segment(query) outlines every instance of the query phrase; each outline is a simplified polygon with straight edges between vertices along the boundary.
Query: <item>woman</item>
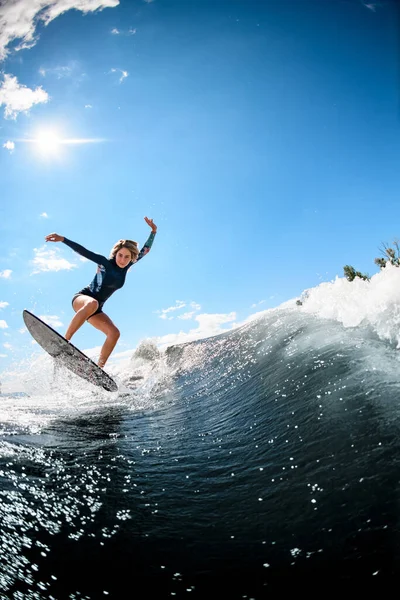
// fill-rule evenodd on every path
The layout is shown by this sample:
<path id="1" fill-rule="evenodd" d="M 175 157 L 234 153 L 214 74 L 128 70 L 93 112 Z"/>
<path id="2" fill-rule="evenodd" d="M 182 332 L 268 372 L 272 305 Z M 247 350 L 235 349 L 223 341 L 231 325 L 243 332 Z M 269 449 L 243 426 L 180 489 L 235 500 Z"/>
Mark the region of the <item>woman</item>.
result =
<path id="1" fill-rule="evenodd" d="M 119 339 L 120 333 L 112 321 L 102 310 L 105 301 L 118 289 L 124 285 L 127 272 L 132 265 L 142 258 L 150 251 L 157 229 L 152 219 L 144 218 L 152 230 L 148 239 L 141 250 L 138 250 L 137 243 L 131 240 L 119 240 L 112 248 L 109 259 L 101 255 L 93 253 L 82 246 L 56 233 L 49 234 L 45 237 L 46 242 L 63 242 L 82 256 L 98 264 L 96 275 L 91 283 L 73 296 L 72 305 L 76 313 L 71 322 L 65 335 L 65 339 L 69 341 L 86 320 L 106 335 L 106 340 L 101 350 L 98 364 L 102 369 Z"/>

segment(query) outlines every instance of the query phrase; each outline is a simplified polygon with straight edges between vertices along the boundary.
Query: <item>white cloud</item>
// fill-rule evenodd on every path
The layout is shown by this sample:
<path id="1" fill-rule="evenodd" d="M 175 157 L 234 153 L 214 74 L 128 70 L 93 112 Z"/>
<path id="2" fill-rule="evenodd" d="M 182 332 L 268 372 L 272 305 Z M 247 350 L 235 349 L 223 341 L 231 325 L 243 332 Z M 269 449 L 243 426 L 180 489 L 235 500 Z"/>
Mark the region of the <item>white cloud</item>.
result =
<path id="1" fill-rule="evenodd" d="M 166 313 L 162 313 L 159 318 L 163 319 L 164 320 L 173 320 L 173 317 L 168 317 Z"/>
<path id="2" fill-rule="evenodd" d="M 3 144 L 3 148 L 7 149 L 8 150 L 12 153 L 15 148 L 15 143 L 9 140 Z"/>
<path id="3" fill-rule="evenodd" d="M 61 327 L 64 325 L 63 324 L 59 317 L 55 315 L 41 315 L 38 317 L 50 326 L 54 328 L 57 327 Z"/>
<path id="4" fill-rule="evenodd" d="M 167 308 L 156 311 L 160 318 L 164 320 L 173 320 L 174 316 L 168 316 L 170 312 L 176 311 L 189 306 L 192 310 L 176 317 L 179 319 L 186 320 L 192 319 L 196 312 L 200 310 L 201 306 L 197 303 L 192 301 L 189 304 L 183 301 L 177 300 L 175 305 Z"/>
<path id="5" fill-rule="evenodd" d="M 1 4 L 0 21 L 0 60 L 4 60 L 10 51 L 9 45 L 18 40 L 19 42 L 13 49 L 16 51 L 26 48 L 30 48 L 35 45 L 39 37 L 36 31 L 38 25 L 43 24 L 46 26 L 57 17 L 71 9 L 79 10 L 84 13 L 92 12 L 106 8 L 112 8 L 119 5 L 119 0 L 10 0 Z"/>
<path id="6" fill-rule="evenodd" d="M 74 84 L 78 84 L 82 82 L 86 77 L 86 73 L 82 72 L 82 68 L 79 62 L 80 61 L 72 60 L 66 65 L 61 65 L 53 67 L 41 67 L 39 70 L 40 75 L 47 78 L 49 76 L 58 80 L 64 79 L 68 78 L 72 80 Z"/>
<path id="7" fill-rule="evenodd" d="M 8 326 L 5 320 L 0 320 L 0 329 L 4 329 L 8 328 Z"/>
<path id="8" fill-rule="evenodd" d="M 94 107 L 90 104 L 86 104 L 85 107 L 86 109 L 90 109 Z"/>
<path id="9" fill-rule="evenodd" d="M 195 317 L 195 319 L 198 323 L 198 327 L 190 330 L 189 332 L 181 332 L 167 335 L 156 338 L 156 342 L 161 348 L 165 348 L 170 345 L 174 345 L 184 343 L 217 335 L 229 331 L 238 326 L 239 325 L 233 322 L 236 320 L 236 312 L 232 312 L 227 314 L 214 314 L 204 313 Z M 226 323 L 232 323 L 231 327 L 227 329 L 222 327 Z"/>
<path id="10" fill-rule="evenodd" d="M 84 348 L 83 353 L 93 360 L 97 360 L 96 359 L 99 355 L 101 351 L 102 346 L 92 347 L 94 348 L 85 349 Z"/>
<path id="11" fill-rule="evenodd" d="M 201 305 L 195 302 L 191 302 L 189 306 L 195 311 L 197 311 L 201 309 Z"/>
<path id="12" fill-rule="evenodd" d="M 74 70 L 74 66 L 70 65 L 68 66 L 61 66 L 50 68 L 43 68 L 43 67 L 39 69 L 39 73 L 44 77 L 48 75 L 53 75 L 58 79 L 60 79 L 71 76 Z"/>
<path id="13" fill-rule="evenodd" d="M 20 334 L 23 334 L 27 332 L 27 328 L 25 327 L 23 327 L 18 330 Z"/>
<path id="14" fill-rule="evenodd" d="M 253 303 L 251 306 L 251 308 L 256 308 L 256 307 L 261 305 L 266 302 L 266 300 L 262 300 L 257 303 Z"/>
<path id="15" fill-rule="evenodd" d="M 11 275 L 12 271 L 13 270 L 7 269 L 6 270 L 0 271 L 0 278 L 9 279 Z"/>
<path id="16" fill-rule="evenodd" d="M 0 309 L 2 309 L 10 305 L 9 304 L 9 303 L 5 301 L 0 301 Z"/>
<path id="17" fill-rule="evenodd" d="M 178 310 L 186 306 L 186 302 L 178 300 L 177 300 L 174 306 L 172 306 L 166 309 L 162 309 L 161 313 L 168 313 L 172 311 Z"/>
<path id="18" fill-rule="evenodd" d="M 52 249 L 45 246 L 40 247 L 42 248 L 35 248 L 34 251 L 35 255 L 33 260 L 31 261 L 34 266 L 34 270 L 32 274 L 43 272 L 66 270 L 70 270 L 77 267 L 76 265 L 61 257 L 59 248 Z"/>
<path id="19" fill-rule="evenodd" d="M 363 2 L 363 4 L 365 7 L 373 12 L 376 12 L 376 7 L 377 9 L 378 4 L 374 3 L 367 3 Z"/>
<path id="20" fill-rule="evenodd" d="M 7 356 L 7 354 L 0 354 L 0 358 L 6 358 Z"/>
<path id="21" fill-rule="evenodd" d="M 167 320 L 168 319 L 170 320 L 174 317 L 167 317 L 168 313 L 178 310 L 182 308 L 186 307 L 186 302 L 177 300 L 175 306 L 172 306 L 165 309 L 161 309 L 155 313 L 159 314 L 161 319 Z"/>
<path id="22" fill-rule="evenodd" d="M 193 319 L 196 312 L 200 310 L 201 306 L 197 303 L 193 302 L 191 302 L 189 306 L 194 310 L 187 312 L 186 312 L 181 315 L 178 315 L 178 319 L 184 320 L 188 320 Z"/>
<path id="23" fill-rule="evenodd" d="M 121 83 L 123 82 L 125 78 L 127 78 L 129 74 L 127 71 L 117 68 L 112 68 L 110 72 L 113 73 L 120 72 L 121 74 L 119 81 Z"/>
<path id="24" fill-rule="evenodd" d="M 129 36 L 131 35 L 135 35 L 138 29 L 130 27 L 130 29 L 126 32 L 122 31 L 117 28 L 113 28 L 111 31 L 111 34 L 114 35 L 125 35 Z"/>
<path id="25" fill-rule="evenodd" d="M 11 349 L 12 347 L 10 343 L 6 342 L 7 343 L 3 343 L 3 347 L 7 349 Z"/>
<path id="26" fill-rule="evenodd" d="M 187 312 L 181 315 L 177 315 L 179 316 L 176 318 L 183 320 L 188 320 L 192 319 L 195 314 L 195 311 L 190 311 L 192 312 Z"/>
<path id="27" fill-rule="evenodd" d="M 48 218 L 48 214 L 45 212 L 44 212 L 40 214 L 40 217 L 44 218 Z"/>
<path id="28" fill-rule="evenodd" d="M 33 90 L 24 85 L 18 83 L 17 77 L 8 74 L 4 74 L 4 79 L 0 87 L 0 106 L 4 105 L 5 109 L 4 114 L 5 118 L 16 119 L 19 112 L 28 112 L 35 104 L 48 102 L 49 97 L 47 92 L 40 87 L 37 87 Z"/>
<path id="29" fill-rule="evenodd" d="M 236 312 L 232 312 L 225 314 L 213 313 L 215 314 L 205 313 L 197 315 L 195 319 L 199 324 L 198 330 L 206 331 L 211 332 L 221 332 L 221 325 L 227 323 L 232 322 L 236 320 Z M 215 335 L 214 333 L 210 333 L 210 335 Z"/>

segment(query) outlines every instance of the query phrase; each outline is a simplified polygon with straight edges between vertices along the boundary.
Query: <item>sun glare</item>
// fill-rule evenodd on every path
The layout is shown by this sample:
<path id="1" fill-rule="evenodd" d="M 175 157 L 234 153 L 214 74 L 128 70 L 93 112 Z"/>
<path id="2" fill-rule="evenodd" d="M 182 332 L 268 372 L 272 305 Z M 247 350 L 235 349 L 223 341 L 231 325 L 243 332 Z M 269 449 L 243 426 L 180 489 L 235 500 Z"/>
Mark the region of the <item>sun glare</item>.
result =
<path id="1" fill-rule="evenodd" d="M 56 133 L 52 131 L 42 131 L 37 134 L 35 139 L 36 145 L 38 149 L 41 153 L 48 154 L 53 154 L 57 153 L 60 147 L 62 140 L 58 137 Z"/>
<path id="2" fill-rule="evenodd" d="M 86 138 L 72 137 L 66 138 L 61 135 L 57 130 L 48 128 L 50 129 L 38 129 L 35 134 L 27 138 L 17 138 L 15 142 L 30 144 L 33 150 L 42 157 L 51 158 L 64 158 L 67 147 L 80 146 L 85 145 L 102 143 L 106 141 L 104 138 Z"/>

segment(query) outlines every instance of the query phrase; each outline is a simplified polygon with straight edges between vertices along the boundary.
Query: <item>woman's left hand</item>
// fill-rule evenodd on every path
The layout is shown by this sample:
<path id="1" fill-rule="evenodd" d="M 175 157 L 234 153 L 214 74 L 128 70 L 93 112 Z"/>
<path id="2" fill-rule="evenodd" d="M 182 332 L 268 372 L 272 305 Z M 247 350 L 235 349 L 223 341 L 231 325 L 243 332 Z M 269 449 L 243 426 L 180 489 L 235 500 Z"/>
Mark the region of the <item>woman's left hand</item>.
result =
<path id="1" fill-rule="evenodd" d="M 149 217 L 144 217 L 144 218 L 146 222 L 151 228 L 153 233 L 156 233 L 157 229 L 157 227 L 154 223 L 153 220 L 148 218 Z"/>

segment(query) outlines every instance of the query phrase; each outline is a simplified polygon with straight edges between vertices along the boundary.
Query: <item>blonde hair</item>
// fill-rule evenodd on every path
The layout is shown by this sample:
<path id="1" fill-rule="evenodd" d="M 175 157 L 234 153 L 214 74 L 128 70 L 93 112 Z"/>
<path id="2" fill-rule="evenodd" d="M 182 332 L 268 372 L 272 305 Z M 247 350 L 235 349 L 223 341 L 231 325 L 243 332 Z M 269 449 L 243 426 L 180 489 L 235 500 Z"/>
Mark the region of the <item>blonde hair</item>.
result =
<path id="1" fill-rule="evenodd" d="M 131 253 L 132 261 L 136 260 L 139 254 L 139 250 L 138 247 L 137 242 L 130 240 L 125 239 L 121 239 L 112 247 L 109 258 L 111 259 L 115 257 L 118 251 L 124 248 L 128 249 Z"/>

